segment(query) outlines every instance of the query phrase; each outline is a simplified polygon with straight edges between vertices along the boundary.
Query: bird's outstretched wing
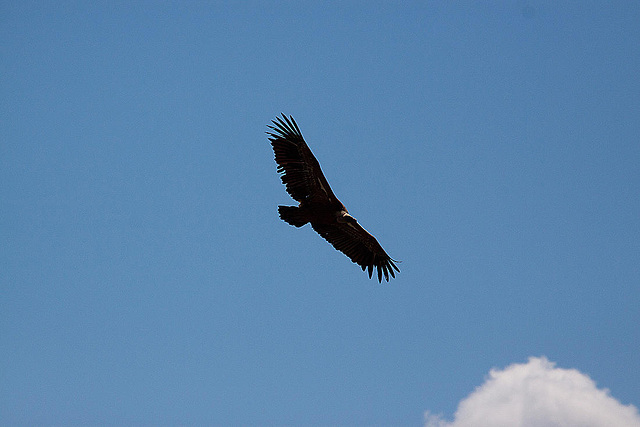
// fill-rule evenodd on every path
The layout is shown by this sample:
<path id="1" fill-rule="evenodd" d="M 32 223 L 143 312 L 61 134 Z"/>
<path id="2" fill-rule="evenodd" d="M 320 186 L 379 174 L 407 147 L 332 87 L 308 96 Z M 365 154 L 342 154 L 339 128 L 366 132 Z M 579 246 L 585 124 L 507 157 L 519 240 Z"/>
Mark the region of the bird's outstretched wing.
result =
<path id="1" fill-rule="evenodd" d="M 267 133 L 275 154 L 275 160 L 278 166 L 277 170 L 281 175 L 281 179 L 291 197 L 299 202 L 312 198 L 324 198 L 333 202 L 337 200 L 324 176 L 317 160 L 306 143 L 294 119 L 282 114 L 282 118 L 278 117 L 272 121 L 274 126 L 267 126 L 274 131 Z"/>
<path id="2" fill-rule="evenodd" d="M 394 269 L 399 272 L 398 268 L 394 263 L 395 260 L 391 259 L 375 238 L 361 226 L 356 222 L 341 223 L 328 225 L 315 223 L 312 224 L 313 229 L 336 249 L 342 252 L 354 262 L 359 265 L 364 272 L 366 268 L 371 279 L 374 268 L 376 269 L 379 282 L 381 282 L 383 274 L 386 281 L 389 281 L 389 274 L 395 279 Z"/>

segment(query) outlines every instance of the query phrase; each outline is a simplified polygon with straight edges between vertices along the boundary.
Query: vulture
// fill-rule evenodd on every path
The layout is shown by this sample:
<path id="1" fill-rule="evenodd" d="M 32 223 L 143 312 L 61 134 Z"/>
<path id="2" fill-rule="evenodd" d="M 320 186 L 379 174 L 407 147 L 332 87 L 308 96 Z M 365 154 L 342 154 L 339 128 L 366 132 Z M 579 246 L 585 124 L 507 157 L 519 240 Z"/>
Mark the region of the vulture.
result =
<path id="1" fill-rule="evenodd" d="M 334 194 L 320 167 L 319 163 L 306 143 L 293 117 L 282 114 L 282 118 L 276 117 L 268 127 L 271 130 L 266 132 L 273 148 L 278 173 L 290 196 L 299 203 L 298 206 L 278 206 L 279 217 L 292 226 L 299 227 L 309 223 L 314 230 L 337 250 L 344 253 L 353 262 L 359 265 L 364 272 L 367 268 L 370 279 L 375 268 L 380 283 L 383 276 L 388 283 L 390 275 L 395 278 L 394 270 L 399 271 L 393 260 L 385 251 L 373 235 L 366 231 L 347 210 Z"/>

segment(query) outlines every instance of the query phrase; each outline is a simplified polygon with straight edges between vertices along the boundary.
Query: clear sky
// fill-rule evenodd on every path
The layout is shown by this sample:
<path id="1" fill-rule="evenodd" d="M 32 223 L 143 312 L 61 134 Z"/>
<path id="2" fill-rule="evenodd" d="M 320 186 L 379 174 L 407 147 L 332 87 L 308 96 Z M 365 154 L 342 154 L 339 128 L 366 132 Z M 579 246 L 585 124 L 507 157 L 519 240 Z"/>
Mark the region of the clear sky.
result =
<path id="1" fill-rule="evenodd" d="M 229 425 L 473 425 L 481 410 L 509 407 L 514 418 L 529 416 L 513 409 L 508 396 L 520 396 L 525 408 L 570 407 L 566 402 L 605 402 L 588 406 L 609 424 L 624 412 L 629 426 L 639 424 L 640 376 L 640 5 L 636 1 L 511 1 L 451 2 L 111 2 L 54 2 L 2 1 L 0 7 L 0 425 L 170 424 Z M 277 218 L 277 204 L 293 204 L 277 175 L 265 127 L 281 111 L 294 116 L 338 197 L 399 263 L 401 273 L 389 283 L 378 284 L 311 230 L 293 228 Z M 549 425 L 542 409 L 522 426 Z M 564 414 L 570 425 L 582 425 L 575 414 Z"/>

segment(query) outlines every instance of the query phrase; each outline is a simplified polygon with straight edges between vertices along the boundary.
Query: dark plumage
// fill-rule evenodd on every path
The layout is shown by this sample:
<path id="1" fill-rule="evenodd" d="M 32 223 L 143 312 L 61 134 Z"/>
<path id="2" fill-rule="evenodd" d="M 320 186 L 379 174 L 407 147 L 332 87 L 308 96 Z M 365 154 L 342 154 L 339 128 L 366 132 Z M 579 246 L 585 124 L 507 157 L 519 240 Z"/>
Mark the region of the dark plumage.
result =
<path id="1" fill-rule="evenodd" d="M 383 277 L 388 281 L 390 276 L 395 277 L 394 269 L 399 272 L 397 266 L 373 236 L 364 229 L 335 196 L 322 172 L 319 164 L 306 143 L 294 119 L 283 114 L 282 118 L 278 117 L 268 127 L 274 132 L 267 132 L 274 151 L 277 170 L 281 175 L 281 179 L 291 197 L 300 203 L 296 206 L 278 206 L 279 215 L 282 220 L 298 228 L 310 222 L 313 229 L 336 249 L 342 252 L 355 263 L 361 266 L 363 271 L 367 268 L 370 279 L 375 268 L 380 283 Z"/>

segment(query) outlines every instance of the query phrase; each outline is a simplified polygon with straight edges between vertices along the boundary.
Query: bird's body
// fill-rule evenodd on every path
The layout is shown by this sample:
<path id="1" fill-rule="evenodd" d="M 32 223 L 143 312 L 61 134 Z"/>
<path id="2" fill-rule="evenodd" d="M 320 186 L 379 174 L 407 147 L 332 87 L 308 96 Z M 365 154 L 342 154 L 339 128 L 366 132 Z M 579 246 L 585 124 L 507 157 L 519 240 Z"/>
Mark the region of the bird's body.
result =
<path id="1" fill-rule="evenodd" d="M 344 253 L 355 263 L 361 266 L 362 270 L 368 269 L 369 278 L 376 268 L 379 282 L 383 275 L 388 282 L 390 276 L 395 277 L 394 269 L 400 271 L 374 237 L 358 224 L 357 220 L 349 214 L 344 205 L 337 199 L 322 172 L 318 162 L 306 143 L 296 123 L 292 117 L 287 118 L 283 113 L 282 118 L 277 117 L 273 122 L 274 126 L 269 126 L 275 133 L 268 132 L 282 181 L 291 197 L 299 202 L 299 206 L 279 206 L 278 211 L 281 219 L 294 226 L 299 227 L 311 222 L 312 228 L 338 250 Z"/>

